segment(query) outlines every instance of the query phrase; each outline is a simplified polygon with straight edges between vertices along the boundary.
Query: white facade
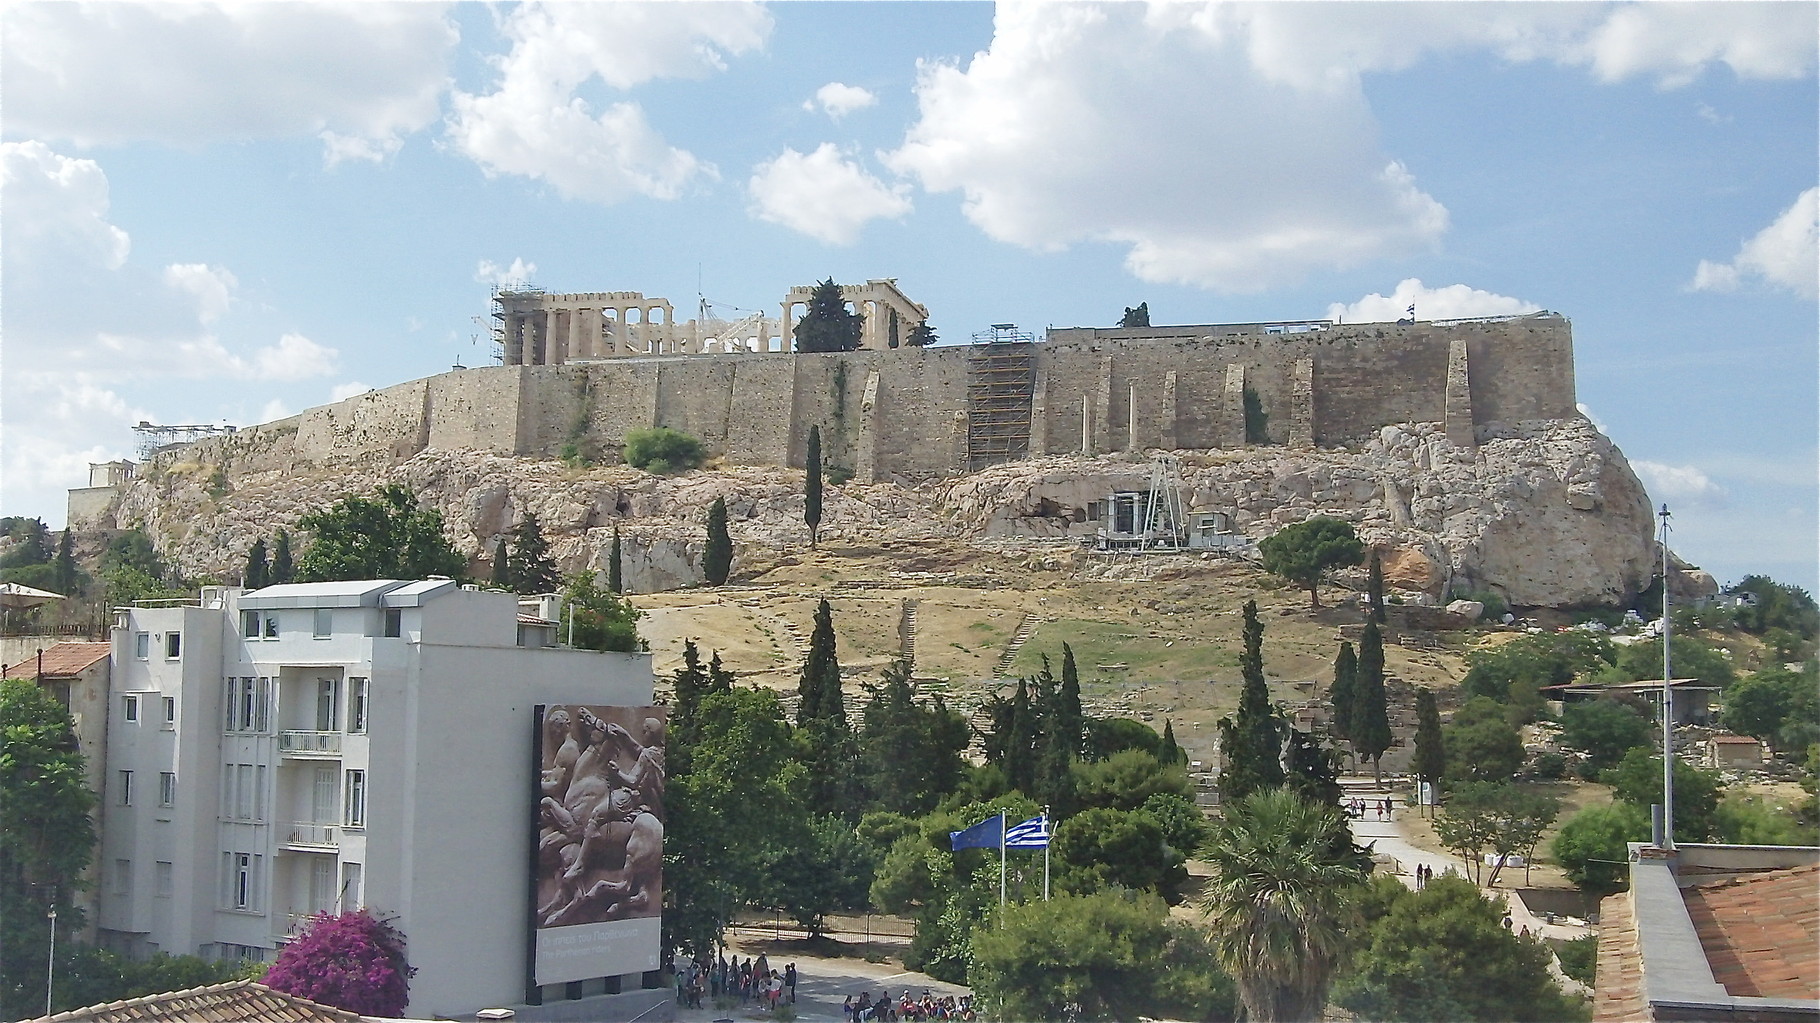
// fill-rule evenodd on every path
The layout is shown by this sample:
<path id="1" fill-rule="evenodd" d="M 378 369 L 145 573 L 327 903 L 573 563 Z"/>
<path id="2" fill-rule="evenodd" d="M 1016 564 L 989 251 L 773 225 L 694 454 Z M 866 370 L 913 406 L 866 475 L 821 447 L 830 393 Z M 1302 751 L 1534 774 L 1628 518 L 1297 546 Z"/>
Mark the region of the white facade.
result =
<path id="1" fill-rule="evenodd" d="M 99 923 L 103 938 L 129 951 L 270 958 L 309 913 L 365 907 L 396 922 L 408 939 L 413 1015 L 455 1015 L 524 998 L 530 829 L 536 806 L 532 707 L 556 702 L 646 706 L 652 699 L 650 656 L 526 645 L 515 596 L 462 589 L 451 582 L 362 581 L 205 590 L 199 606 L 124 609 L 113 635 L 112 703 L 101 819 Z"/>

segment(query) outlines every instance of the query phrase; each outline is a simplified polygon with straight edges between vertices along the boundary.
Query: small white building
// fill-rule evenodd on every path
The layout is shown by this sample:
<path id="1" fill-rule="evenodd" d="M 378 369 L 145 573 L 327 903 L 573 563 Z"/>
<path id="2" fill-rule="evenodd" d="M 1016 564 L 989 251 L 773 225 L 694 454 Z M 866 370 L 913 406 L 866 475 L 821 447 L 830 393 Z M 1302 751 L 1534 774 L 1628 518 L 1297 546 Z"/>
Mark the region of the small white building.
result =
<path id="1" fill-rule="evenodd" d="M 112 636 L 112 700 L 101 824 L 100 940 L 135 956 L 157 951 L 270 960 L 311 913 L 364 907 L 396 921 L 408 940 L 413 1016 L 452 1016 L 525 1001 L 531 835 L 538 789 L 532 747 L 537 704 L 649 705 L 653 694 L 649 654 L 584 651 L 546 645 L 548 628 L 525 628 L 516 597 L 435 580 L 285 584 L 254 591 L 209 587 L 195 604 L 121 610 Z M 551 994 L 571 998 L 639 988 L 647 964 L 603 963 L 600 977 Z"/>

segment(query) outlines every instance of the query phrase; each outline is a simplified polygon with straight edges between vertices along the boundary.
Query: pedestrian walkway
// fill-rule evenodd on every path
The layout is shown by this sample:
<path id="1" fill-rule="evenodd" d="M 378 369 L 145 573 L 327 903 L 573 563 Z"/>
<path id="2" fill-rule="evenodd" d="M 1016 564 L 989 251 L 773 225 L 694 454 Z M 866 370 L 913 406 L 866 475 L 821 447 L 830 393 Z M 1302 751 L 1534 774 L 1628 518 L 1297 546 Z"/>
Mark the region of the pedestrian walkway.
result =
<path id="1" fill-rule="evenodd" d="M 788 953 L 765 948 L 771 965 L 780 970 L 787 962 L 795 962 L 799 976 L 795 1014 L 799 1021 L 842 1021 L 842 1007 L 845 997 L 867 991 L 875 1000 L 881 990 L 888 991 L 895 1001 L 907 990 L 918 999 L 926 991 L 938 997 L 969 994 L 967 987 L 942 982 L 921 973 L 905 971 L 899 963 L 872 963 L 859 958 L 790 957 Z M 711 1023 L 716 1020 L 768 1020 L 771 1015 L 754 1002 L 728 1009 L 715 1009 L 705 995 L 703 1009 L 677 1009 L 674 1018 L 679 1023 Z"/>

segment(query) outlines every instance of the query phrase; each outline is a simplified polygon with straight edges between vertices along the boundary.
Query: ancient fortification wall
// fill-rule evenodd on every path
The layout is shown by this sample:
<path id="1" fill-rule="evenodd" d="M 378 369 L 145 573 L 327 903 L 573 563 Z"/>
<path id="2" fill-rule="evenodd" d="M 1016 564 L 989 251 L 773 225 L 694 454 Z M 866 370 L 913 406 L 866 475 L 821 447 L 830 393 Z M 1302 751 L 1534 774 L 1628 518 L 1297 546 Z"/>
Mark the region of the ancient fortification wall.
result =
<path id="1" fill-rule="evenodd" d="M 827 459 L 865 479 L 936 477 L 987 462 L 969 439 L 969 418 L 993 415 L 977 383 L 988 345 L 807 355 L 742 353 L 620 358 L 590 363 L 462 369 L 372 392 L 282 420 L 199 442 L 167 457 L 251 470 L 343 460 L 401 460 L 428 448 L 550 458 L 571 445 L 593 458 L 615 459 L 626 431 L 656 424 L 700 437 L 710 452 L 739 464 L 801 465 L 810 425 L 820 425 Z M 1576 417 L 1571 329 L 1564 317 L 1541 315 L 1485 321 L 1278 328 L 1262 326 L 1139 329 L 1052 329 L 1048 341 L 1027 345 L 1029 372 L 1009 401 L 1019 422 L 1009 428 L 1032 455 L 1153 447 L 1209 449 L 1244 445 L 1243 394 L 1252 390 L 1266 413 L 1269 442 L 1300 447 L 1355 446 L 1386 424 L 1441 423 L 1454 443 L 1472 445 L 1491 424 Z"/>

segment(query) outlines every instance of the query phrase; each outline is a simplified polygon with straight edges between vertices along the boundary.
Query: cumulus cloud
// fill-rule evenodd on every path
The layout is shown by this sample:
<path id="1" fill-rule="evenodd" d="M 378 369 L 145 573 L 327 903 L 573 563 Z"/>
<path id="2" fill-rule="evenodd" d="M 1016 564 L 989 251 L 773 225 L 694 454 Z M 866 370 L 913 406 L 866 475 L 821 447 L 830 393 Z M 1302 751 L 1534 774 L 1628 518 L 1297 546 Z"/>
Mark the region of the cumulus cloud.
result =
<path id="1" fill-rule="evenodd" d="M 1768 286 L 1783 289 L 1805 298 L 1815 299 L 1820 276 L 1820 188 L 1810 188 L 1803 193 L 1767 227 L 1743 243 L 1734 259 L 1725 263 L 1700 260 L 1690 286 L 1693 290 L 1733 292 L 1748 282 L 1759 281 Z"/>
<path id="2" fill-rule="evenodd" d="M 232 294 L 238 283 L 233 274 L 224 268 L 199 264 L 171 264 L 164 268 L 163 279 L 166 286 L 194 295 L 198 303 L 199 318 L 205 323 L 213 322 L 227 311 Z"/>
<path id="3" fill-rule="evenodd" d="M 125 262 L 131 250 L 129 234 L 108 221 L 109 187 L 106 176 L 96 161 L 60 155 L 38 140 L 0 143 L 0 184 L 6 207 L 6 274 L 27 273 L 45 259 L 115 270 Z M 32 252 L 34 263 L 15 260 L 15 250 Z"/>
<path id="4" fill-rule="evenodd" d="M 327 375 L 335 372 L 339 353 L 334 349 L 323 346 L 300 334 L 286 333 L 280 337 L 278 343 L 255 351 L 252 358 L 241 363 L 243 373 L 255 379 L 278 381 L 292 381 Z"/>
<path id="5" fill-rule="evenodd" d="M 1675 88 L 1689 83 L 1711 64 L 1724 64 L 1742 79 L 1794 79 L 1807 74 L 1814 66 L 1819 25 L 1814 5 L 1777 2 L 1746 3 L 1637 3 L 1613 9 L 1568 56 L 1588 63 L 1597 77 L 1610 82 L 1637 76 L 1654 76 L 1662 87 Z"/>
<path id="6" fill-rule="evenodd" d="M 1683 503 L 1706 507 L 1724 506 L 1727 496 L 1725 490 L 1698 468 L 1691 466 L 1675 466 L 1647 460 L 1637 460 L 1631 464 L 1656 502 Z"/>
<path id="7" fill-rule="evenodd" d="M 366 384 L 357 380 L 338 384 L 331 388 L 328 399 L 331 404 L 366 392 L 373 389 Z"/>
<path id="8" fill-rule="evenodd" d="M 441 4 L 312 3 L 308 4 L 20 4 L 9 8 L 0 61 L 6 67 L 8 132 L 88 146 L 150 141 L 189 145 L 226 140 L 320 136 L 325 142 L 325 160 L 370 159 L 396 149 L 401 137 L 433 123 L 448 82 L 448 61 L 459 36 Z"/>
<path id="9" fill-rule="evenodd" d="M 1361 91 L 1286 88 L 1251 71 L 1241 38 L 1183 8 L 1041 4 L 1000 6 L 992 45 L 964 67 L 943 62 L 921 64 L 916 89 L 921 116 L 886 162 L 931 192 L 959 191 L 966 216 L 993 239 L 1039 250 L 1054 250 L 1087 240 L 1125 246 L 1127 268 L 1141 279 L 1248 292 L 1297 278 L 1312 268 L 1338 267 L 1429 245 L 1447 228 L 1447 211 L 1418 188 L 1406 169 L 1380 152 Z"/>
<path id="10" fill-rule="evenodd" d="M 1519 315 L 1541 311 L 1541 306 L 1523 300 L 1457 284 L 1431 289 L 1414 277 L 1400 282 L 1388 297 L 1374 292 L 1351 304 L 1333 303 L 1328 308 L 1327 317 L 1347 323 L 1388 322 L 1408 317 L 1408 308 L 1414 305 L 1419 320 L 1437 320 L 1489 316 Z"/>
<path id="11" fill-rule="evenodd" d="M 831 82 L 818 89 L 813 98 L 804 102 L 803 109 L 813 111 L 819 107 L 833 120 L 838 121 L 847 114 L 877 104 L 877 96 L 866 88 Z"/>
<path id="12" fill-rule="evenodd" d="M 475 161 L 489 176 L 509 174 L 547 182 L 563 196 L 610 204 L 638 194 L 672 200 L 697 177 L 715 177 L 714 166 L 667 142 L 647 120 L 640 104 L 627 100 L 609 103 L 597 114 L 579 90 L 593 79 L 621 92 L 656 78 L 699 77 L 725 68 L 725 58 L 763 46 L 773 22 L 766 10 L 752 3 L 604 4 L 527 4 L 513 10 L 501 28 L 512 43 L 509 53 L 491 61 L 499 73 L 499 87 L 487 95 L 453 92 L 448 134 L 455 147 Z"/>
<path id="13" fill-rule="evenodd" d="M 776 158 L 756 166 L 748 187 L 756 217 L 775 223 L 830 244 L 847 245 L 856 241 L 863 226 L 873 219 L 904 217 L 913 209 L 905 185 L 888 186 L 842 154 L 832 143 L 824 143 L 807 155 L 788 148 Z"/>
<path id="14" fill-rule="evenodd" d="M 515 257 L 509 266 L 503 267 L 490 260 L 481 260 L 478 264 L 474 279 L 481 283 L 502 285 L 528 283 L 537 273 L 537 265 L 520 257 Z"/>

